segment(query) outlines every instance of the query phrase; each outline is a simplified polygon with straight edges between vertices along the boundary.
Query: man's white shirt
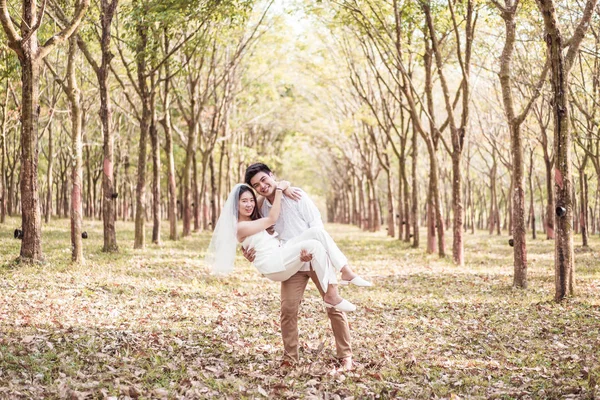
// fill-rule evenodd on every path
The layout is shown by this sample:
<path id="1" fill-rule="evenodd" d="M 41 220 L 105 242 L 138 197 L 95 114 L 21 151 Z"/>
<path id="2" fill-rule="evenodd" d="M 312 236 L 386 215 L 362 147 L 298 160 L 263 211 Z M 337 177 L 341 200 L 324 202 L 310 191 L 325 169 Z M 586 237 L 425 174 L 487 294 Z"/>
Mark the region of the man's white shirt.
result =
<path id="1" fill-rule="evenodd" d="M 300 191 L 302 196 L 300 200 L 293 200 L 284 195 L 282 198 L 282 205 L 280 215 L 275 224 L 275 230 L 278 234 L 278 238 L 285 242 L 299 235 L 308 229 L 314 227 L 323 227 L 323 224 L 320 213 L 316 206 L 304 191 L 298 188 L 293 188 Z M 272 204 L 265 198 L 261 208 L 261 215 L 266 216 L 270 211 Z M 309 271 L 309 263 L 305 263 L 300 271 Z"/>

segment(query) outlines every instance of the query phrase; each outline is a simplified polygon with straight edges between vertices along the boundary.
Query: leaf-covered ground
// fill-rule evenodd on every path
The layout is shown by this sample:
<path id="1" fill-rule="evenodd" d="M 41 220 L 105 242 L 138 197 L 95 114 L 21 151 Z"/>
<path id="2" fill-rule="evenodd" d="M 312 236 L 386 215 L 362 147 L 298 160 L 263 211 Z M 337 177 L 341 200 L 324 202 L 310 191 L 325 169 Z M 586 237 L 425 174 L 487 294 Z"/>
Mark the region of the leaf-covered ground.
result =
<path id="1" fill-rule="evenodd" d="M 133 223 L 118 223 L 119 255 L 101 253 L 101 222 L 85 221 L 90 238 L 85 241 L 87 262 L 84 266 L 71 266 L 68 221 L 61 219 L 43 227 L 45 264 L 40 266 L 14 265 L 20 243 L 11 236 L 19 220 L 11 219 L 0 227 L 0 398 L 307 398 L 332 399 L 355 398 L 593 398 L 600 395 L 600 239 L 592 237 L 591 250 L 576 249 L 577 297 L 560 304 L 554 304 L 553 242 L 542 239 L 529 240 L 529 290 L 512 289 L 512 255 L 506 236 L 466 235 L 467 266 L 460 268 L 383 234 L 364 233 L 353 227 L 331 225 L 327 227 L 359 272 L 377 284 L 372 289 L 344 288 L 342 294 L 360 307 L 349 316 L 356 366 L 353 372 L 340 372 L 333 353 L 333 339 L 321 300 L 312 282 L 306 293 L 300 314 L 301 363 L 290 368 L 280 367 L 282 348 L 279 332 L 279 285 L 263 278 L 241 257 L 235 275 L 222 280 L 210 276 L 201 259 L 210 235 L 204 232 L 175 243 L 166 241 L 159 247 L 150 245 L 143 251 L 133 250 Z"/>

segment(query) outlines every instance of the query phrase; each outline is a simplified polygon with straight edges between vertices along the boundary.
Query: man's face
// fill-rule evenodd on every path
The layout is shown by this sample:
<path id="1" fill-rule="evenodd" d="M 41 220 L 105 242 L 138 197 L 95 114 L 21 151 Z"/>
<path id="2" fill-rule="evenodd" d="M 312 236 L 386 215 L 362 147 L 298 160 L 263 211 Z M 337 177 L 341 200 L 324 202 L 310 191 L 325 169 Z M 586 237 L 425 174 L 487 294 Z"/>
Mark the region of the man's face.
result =
<path id="1" fill-rule="evenodd" d="M 273 178 L 272 174 L 263 172 L 261 171 L 256 174 L 251 178 L 250 182 L 252 187 L 261 195 L 265 197 L 271 196 L 274 192 L 276 188 L 276 183 Z"/>

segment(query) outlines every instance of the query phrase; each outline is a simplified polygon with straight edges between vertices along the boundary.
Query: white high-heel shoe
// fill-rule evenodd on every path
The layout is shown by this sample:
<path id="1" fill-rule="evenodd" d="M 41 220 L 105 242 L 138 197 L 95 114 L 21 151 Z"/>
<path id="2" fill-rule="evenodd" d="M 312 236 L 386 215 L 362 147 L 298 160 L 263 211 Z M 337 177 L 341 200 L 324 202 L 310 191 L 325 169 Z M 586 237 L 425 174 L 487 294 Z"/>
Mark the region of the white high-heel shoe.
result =
<path id="1" fill-rule="evenodd" d="M 363 287 L 369 287 L 373 286 L 373 284 L 359 276 L 356 276 L 356 277 L 349 281 L 341 279 L 339 285 L 347 285 L 352 284 L 356 286 Z"/>
<path id="2" fill-rule="evenodd" d="M 335 305 L 330 304 L 326 302 L 325 301 L 325 306 L 328 308 L 333 308 L 339 311 L 346 312 L 351 312 L 356 310 L 356 306 L 348 301 L 344 299 L 341 302 Z"/>

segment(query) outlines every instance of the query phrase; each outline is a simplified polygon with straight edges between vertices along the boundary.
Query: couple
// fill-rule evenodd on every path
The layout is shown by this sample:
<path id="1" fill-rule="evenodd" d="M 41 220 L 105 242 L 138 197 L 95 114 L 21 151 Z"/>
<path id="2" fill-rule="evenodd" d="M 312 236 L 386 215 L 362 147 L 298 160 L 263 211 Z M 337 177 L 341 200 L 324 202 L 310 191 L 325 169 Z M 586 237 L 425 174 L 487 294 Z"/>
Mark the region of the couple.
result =
<path id="1" fill-rule="evenodd" d="M 320 214 L 313 202 L 299 189 L 291 188 L 286 181 L 276 182 L 269 167 L 260 163 L 249 166 L 244 177 L 247 185 L 241 184 L 236 185 L 229 196 L 217 224 L 209 247 L 207 259 L 214 273 L 227 273 L 232 272 L 237 244 L 242 243 L 244 254 L 264 276 L 272 280 L 281 282 L 281 327 L 286 359 L 290 361 L 298 361 L 298 339 L 297 320 L 298 308 L 309 278 L 314 281 L 322 296 L 330 318 L 336 342 L 337 352 L 344 368 L 352 368 L 352 356 L 348 324 L 344 312 L 354 311 L 356 307 L 338 295 L 336 272 L 341 272 L 341 284 L 353 284 L 359 286 L 371 286 L 371 283 L 357 276 L 348 265 L 346 258 L 324 229 Z M 277 237 L 269 234 L 266 230 L 274 224 Z M 252 187 L 263 197 L 258 202 Z"/>

